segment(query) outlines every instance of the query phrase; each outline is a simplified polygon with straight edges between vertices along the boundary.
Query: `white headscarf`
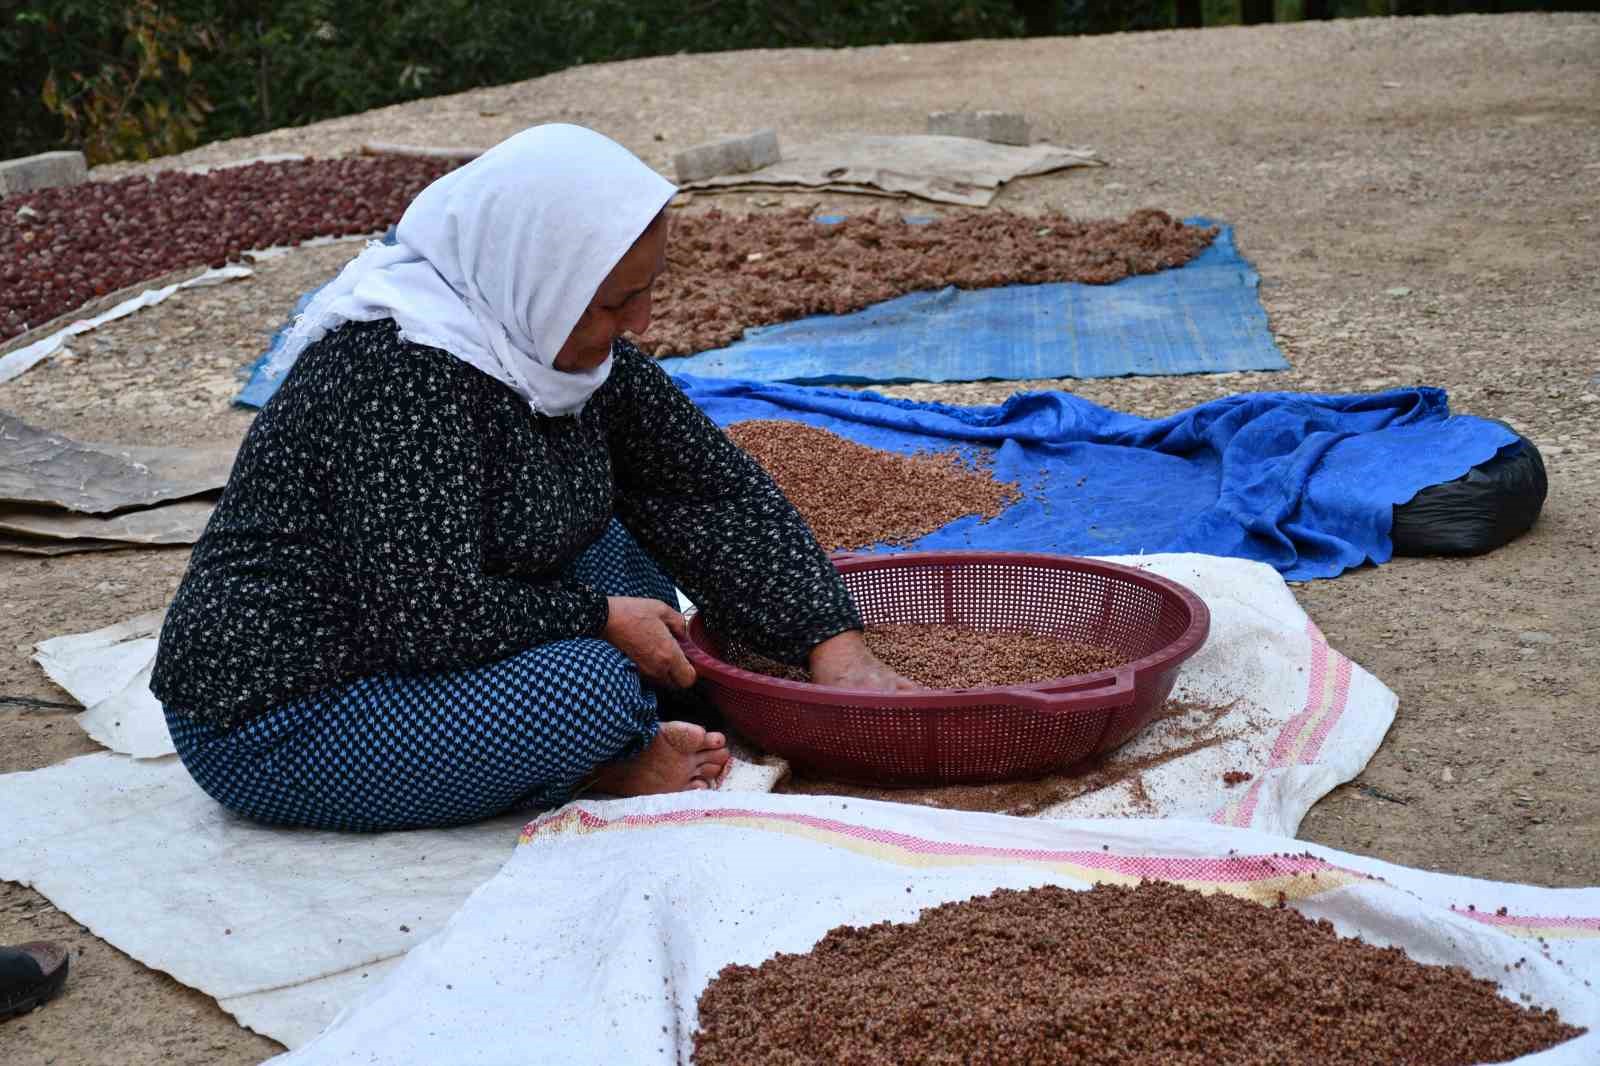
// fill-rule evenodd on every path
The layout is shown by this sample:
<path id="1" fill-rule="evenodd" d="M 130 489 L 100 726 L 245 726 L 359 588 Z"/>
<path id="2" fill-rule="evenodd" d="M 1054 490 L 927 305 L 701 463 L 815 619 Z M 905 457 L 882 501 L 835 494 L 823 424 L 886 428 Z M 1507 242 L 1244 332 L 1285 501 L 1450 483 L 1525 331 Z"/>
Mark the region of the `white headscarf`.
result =
<path id="1" fill-rule="evenodd" d="M 403 339 L 444 350 L 511 387 L 539 413 L 557 416 L 577 413 L 610 375 L 612 358 L 588 372 L 557 371 L 552 362 L 608 274 L 676 192 L 675 187 L 616 142 L 591 130 L 569 124 L 548 124 L 521 132 L 425 188 L 404 212 L 394 245 L 371 244 L 312 299 L 266 367 L 269 375 L 280 378 L 307 347 L 344 323 L 395 318 Z"/>

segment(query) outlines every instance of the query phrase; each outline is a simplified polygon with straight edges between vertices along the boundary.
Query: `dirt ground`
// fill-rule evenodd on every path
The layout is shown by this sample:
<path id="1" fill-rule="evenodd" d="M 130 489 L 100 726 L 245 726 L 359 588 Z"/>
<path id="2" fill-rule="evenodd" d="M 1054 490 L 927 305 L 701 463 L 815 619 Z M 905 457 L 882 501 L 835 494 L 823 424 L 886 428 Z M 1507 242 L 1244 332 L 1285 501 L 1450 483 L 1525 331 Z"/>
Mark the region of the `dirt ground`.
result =
<path id="1" fill-rule="evenodd" d="M 531 123 L 562 119 L 598 127 L 670 173 L 671 153 L 714 136 L 773 126 L 790 143 L 834 131 L 920 132 L 928 110 L 985 107 L 1026 111 L 1041 138 L 1096 148 L 1111 165 L 1016 182 L 995 206 L 1099 218 L 1146 206 L 1226 220 L 1263 278 L 1261 295 L 1292 369 L 1286 373 L 902 387 L 894 394 L 977 403 L 1045 383 L 1136 414 L 1161 415 L 1218 396 L 1249 390 L 1366 391 L 1419 383 L 1447 387 L 1457 411 L 1505 418 L 1540 444 L 1550 467 L 1550 500 L 1536 529 L 1515 544 L 1481 559 L 1405 559 L 1294 588 L 1332 643 L 1399 692 L 1399 719 L 1365 773 L 1315 806 L 1301 828 L 1305 839 L 1426 869 L 1549 885 L 1600 885 L 1600 680 L 1600 287 L 1591 262 L 1600 228 L 1600 15 L 1519 15 L 1335 22 L 1073 39 L 669 57 L 597 67 L 211 146 L 159 165 L 222 161 L 284 151 L 331 155 L 373 140 L 482 147 Z M 0 386 L 0 406 L 37 425 L 83 438 L 150 444 L 236 443 L 251 415 L 228 405 L 240 368 L 259 352 L 297 294 L 333 273 L 353 251 L 349 245 L 306 250 L 262 265 L 253 279 L 186 294 L 74 341 L 73 351 Z M 0 943 L 59 937 L 73 946 L 73 975 L 61 1000 L 0 1027 L 0 1058 L 10 1063 L 259 1063 L 279 1046 L 238 1026 L 210 1000 L 112 949 L 28 888 L 0 883 Z M 162 548 L 39 559 L 0 555 L 0 695 L 64 699 L 28 658 L 34 641 L 106 625 L 163 605 L 179 581 L 188 552 Z M 64 713 L 0 705 L 0 773 L 38 768 L 96 749 Z M 764 210 L 807 203 L 858 212 L 885 201 L 792 194 L 696 195 L 684 209 Z"/>

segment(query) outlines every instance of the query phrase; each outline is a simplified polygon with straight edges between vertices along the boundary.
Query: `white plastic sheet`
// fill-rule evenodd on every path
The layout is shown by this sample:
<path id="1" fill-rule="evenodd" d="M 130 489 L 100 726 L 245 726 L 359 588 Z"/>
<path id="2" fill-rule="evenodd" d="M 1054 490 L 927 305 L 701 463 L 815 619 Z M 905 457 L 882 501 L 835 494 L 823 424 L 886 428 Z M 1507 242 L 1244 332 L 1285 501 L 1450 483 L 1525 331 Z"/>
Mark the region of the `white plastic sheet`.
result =
<path id="1" fill-rule="evenodd" d="M 164 301 L 182 289 L 213 285 L 253 275 L 253 271 L 246 267 L 232 265 L 209 269 L 185 281 L 142 292 L 95 316 L 74 322 L 47 337 L 0 357 L 0 384 L 13 379 L 62 348 L 68 339 L 141 309 Z"/>
<path id="2" fill-rule="evenodd" d="M 1112 786 L 1064 801 L 1041 812 L 1043 817 L 1136 816 L 1197 818 L 1291 835 L 1313 803 L 1336 785 L 1360 773 L 1392 722 L 1397 702 L 1392 690 L 1330 647 L 1274 570 L 1259 563 L 1204 555 L 1172 554 L 1113 559 L 1180 581 L 1204 599 L 1212 613 L 1212 632 L 1203 650 L 1184 667 L 1175 696 L 1199 704 L 1230 708 L 1205 726 L 1214 743 L 1196 748 L 1193 720 L 1171 719 L 1156 723 L 1118 753 L 1118 760 L 1147 762 L 1179 749 L 1196 749 L 1126 777 Z M 48 674 L 89 708 L 79 721 L 93 737 L 113 750 L 146 759 L 173 753 L 158 702 L 147 692 L 148 667 L 155 654 L 158 614 L 100 631 L 42 642 L 36 656 Z M 739 748 L 731 787 L 768 790 L 788 771 L 784 761 Z M 1231 771 L 1252 774 L 1248 783 L 1229 787 L 1223 776 Z"/>
<path id="3" fill-rule="evenodd" d="M 1335 786 L 1356 776 L 1371 758 L 1393 720 L 1398 700 L 1387 686 L 1333 648 L 1295 600 L 1282 578 L 1271 567 L 1250 561 L 1194 554 L 1164 554 L 1112 559 L 1181 582 L 1204 600 L 1212 616 L 1212 634 L 1203 648 L 1183 669 L 1173 695 L 1194 704 L 1229 707 L 1206 731 L 1227 739 L 1150 768 L 1117 786 L 1076 798 L 1043 812 L 1044 817 L 1135 815 L 1201 819 L 1292 836 L 1309 807 Z M 1193 744 L 1186 719 L 1158 723 L 1123 748 L 1116 759 L 1146 759 Z M 1251 774 L 1249 782 L 1229 787 L 1223 776 L 1231 771 Z"/>
<path id="4" fill-rule="evenodd" d="M 156 758 L 174 753 L 159 701 L 149 691 L 150 673 L 164 612 L 151 612 L 97 631 L 49 639 L 37 644 L 35 657 L 50 678 L 87 708 L 75 719 L 88 735 L 109 749 L 142 758 Z"/>
<path id="5" fill-rule="evenodd" d="M 210 268 L 185 281 L 144 291 L 121 302 L 101 313 L 69 324 L 51 335 L 0 356 L 0 384 L 11 380 L 62 349 L 72 337 L 166 300 L 183 289 L 209 286 L 253 275 L 254 271 L 245 266 L 233 264 L 218 268 Z M 328 236 L 309 239 L 293 246 L 275 246 L 243 253 L 246 257 L 257 262 L 278 258 L 298 248 L 314 248 L 343 242 L 368 240 L 380 234 L 357 236 Z M 252 163 L 302 159 L 299 154 L 287 153 L 219 166 L 206 165 L 188 168 L 193 174 Z"/>
<path id="6" fill-rule="evenodd" d="M 522 818 L 510 817 L 455 829 L 367 835 L 267 828 L 235 818 L 199 790 L 175 756 L 144 762 L 105 753 L 80 757 L 43 770 L 0 776 L 0 877 L 33 887 L 96 934 L 132 957 L 212 996 L 242 1024 L 293 1047 L 311 1038 L 394 960 L 441 926 L 475 887 L 494 874 L 511 851 Z"/>
<path id="7" fill-rule="evenodd" d="M 160 616 L 154 613 L 95 632 L 43 641 L 36 656 L 49 675 L 91 709 L 81 717 L 93 737 L 146 761 L 110 754 L 88 756 L 32 773 L 0 776 L 0 877 L 31 884 L 95 933 L 141 961 L 213 996 L 245 1025 L 294 1047 L 312 1038 L 376 976 L 443 922 L 506 859 L 519 818 L 451 830 L 359 836 L 261 828 L 232 817 L 199 791 L 173 755 L 160 711 L 146 684 Z M 1122 559 L 1184 582 L 1206 600 L 1214 615 L 1211 641 L 1183 673 L 1183 692 L 1199 701 L 1237 701 L 1239 736 L 1145 771 L 1142 785 L 1152 804 L 1130 812 L 1155 817 L 1188 817 L 1292 833 L 1306 809 L 1332 786 L 1360 771 L 1391 721 L 1396 700 L 1387 688 L 1326 645 L 1274 571 L 1259 564 L 1194 554 Z M 786 767 L 742 749 L 719 796 L 742 803 L 772 789 Z M 1085 796 L 1048 812 L 1053 817 L 1129 813 L 1127 789 L 1121 786 Z M 723 877 L 744 859 L 726 855 L 708 858 L 705 889 L 720 891 Z M 1151 751 L 1181 739 L 1158 728 L 1135 742 L 1135 751 Z M 1230 767 L 1257 771 L 1249 787 L 1225 788 L 1220 775 Z"/>
<path id="8" fill-rule="evenodd" d="M 1269 903 L 1282 891 L 1299 911 L 1373 943 L 1398 945 L 1419 962 L 1457 964 L 1592 1031 L 1583 1037 L 1517 1062 L 1550 1066 L 1600 1062 L 1600 998 L 1584 982 L 1600 969 L 1600 889 L 1550 890 L 1426 873 L 1251 831 L 1171 820 L 1041 821 L 822 797 L 682 795 L 603 803 L 579 803 L 534 823 L 524 845 L 436 936 L 412 952 L 378 987 L 309 1046 L 271 1061 L 280 1066 L 449 1062 L 458 1066 L 603 1063 L 676 1064 L 690 1061 L 698 995 L 724 964 L 757 965 L 777 952 L 804 952 L 835 925 L 910 920 L 928 906 L 1008 888 L 1055 884 L 1074 889 L 1153 878 Z"/>

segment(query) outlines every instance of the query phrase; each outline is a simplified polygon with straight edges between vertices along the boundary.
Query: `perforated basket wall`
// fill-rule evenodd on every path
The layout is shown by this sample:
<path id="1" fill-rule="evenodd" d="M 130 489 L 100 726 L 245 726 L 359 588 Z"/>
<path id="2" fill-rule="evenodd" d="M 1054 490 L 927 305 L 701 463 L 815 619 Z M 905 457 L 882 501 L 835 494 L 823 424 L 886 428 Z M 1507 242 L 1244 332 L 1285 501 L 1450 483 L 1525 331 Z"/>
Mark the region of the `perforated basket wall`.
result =
<path id="1" fill-rule="evenodd" d="M 740 669 L 721 660 L 721 648 L 698 613 L 691 621 L 686 651 L 708 696 L 742 735 L 811 774 L 878 785 L 919 785 L 989 781 L 1038 775 L 1121 745 L 1150 720 L 1170 693 L 1182 663 L 1200 649 L 1209 630 L 1209 613 L 1201 600 L 1182 585 L 1133 568 L 1065 556 L 998 552 L 942 552 L 837 558 L 836 564 L 866 623 L 946 623 L 1055 636 L 1117 650 L 1133 660 L 1117 669 L 1019 686 L 893 694 L 854 691 L 780 680 Z"/>

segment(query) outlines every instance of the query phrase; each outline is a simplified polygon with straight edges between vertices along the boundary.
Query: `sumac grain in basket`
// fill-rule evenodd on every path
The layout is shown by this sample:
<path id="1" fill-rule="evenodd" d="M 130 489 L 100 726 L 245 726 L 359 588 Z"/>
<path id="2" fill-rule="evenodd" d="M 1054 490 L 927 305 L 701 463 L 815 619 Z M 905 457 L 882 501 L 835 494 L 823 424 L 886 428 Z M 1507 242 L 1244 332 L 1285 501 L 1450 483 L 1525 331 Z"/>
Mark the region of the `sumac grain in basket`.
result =
<path id="1" fill-rule="evenodd" d="M 932 689 L 959 689 L 1028 684 L 1115 668 L 1127 662 L 1127 657 L 1113 650 L 1049 636 L 1010 631 L 979 630 L 963 626 L 939 624 L 873 624 L 864 629 L 865 642 L 877 658 L 904 677 Z M 743 648 L 729 648 L 730 662 L 742 668 L 790 680 L 809 681 L 807 671 L 768 659 Z"/>

